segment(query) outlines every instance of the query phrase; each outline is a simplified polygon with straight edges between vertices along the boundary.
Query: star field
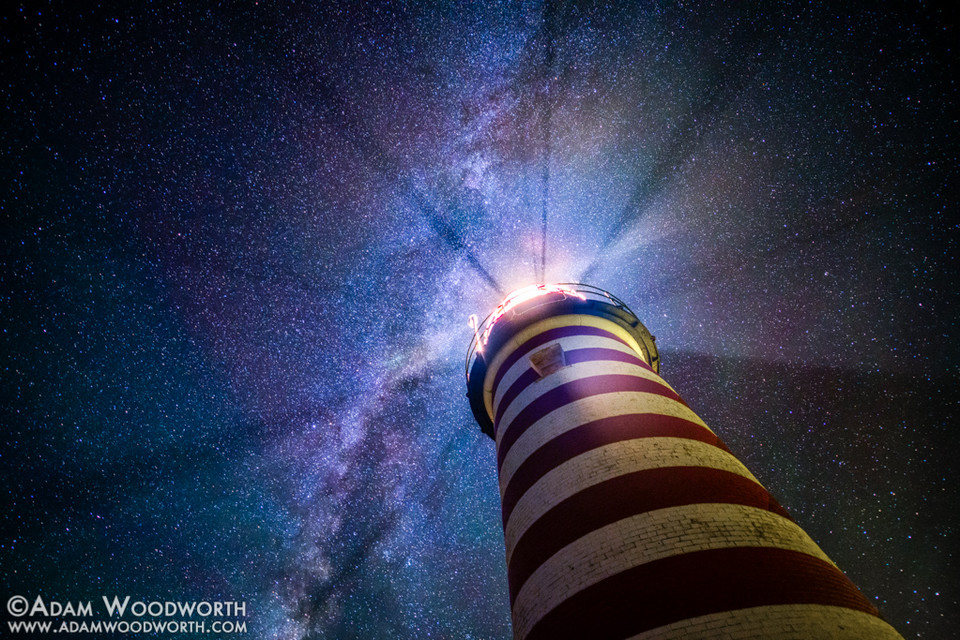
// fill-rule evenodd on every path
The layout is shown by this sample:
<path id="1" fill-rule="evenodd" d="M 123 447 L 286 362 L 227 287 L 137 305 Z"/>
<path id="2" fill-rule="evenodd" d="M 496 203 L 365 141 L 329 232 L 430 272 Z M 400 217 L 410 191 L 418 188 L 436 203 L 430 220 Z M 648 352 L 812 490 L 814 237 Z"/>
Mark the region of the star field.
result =
<path id="1" fill-rule="evenodd" d="M 957 152 L 956 19 L 923 2 L 902 8 L 799 3 L 634 7 L 584 3 L 266 3 L 20 4 L 0 13 L 2 221 L 0 268 L 0 496 L 0 594 L 79 600 L 117 593 L 144 599 L 245 600 L 251 638 L 510 638 L 511 632 L 493 443 L 476 427 L 464 396 L 463 359 L 472 334 L 467 317 L 489 313 L 509 290 L 534 282 L 589 282 L 621 297 L 658 338 L 663 375 L 905 637 L 946 638 L 959 624 L 957 465 Z"/>

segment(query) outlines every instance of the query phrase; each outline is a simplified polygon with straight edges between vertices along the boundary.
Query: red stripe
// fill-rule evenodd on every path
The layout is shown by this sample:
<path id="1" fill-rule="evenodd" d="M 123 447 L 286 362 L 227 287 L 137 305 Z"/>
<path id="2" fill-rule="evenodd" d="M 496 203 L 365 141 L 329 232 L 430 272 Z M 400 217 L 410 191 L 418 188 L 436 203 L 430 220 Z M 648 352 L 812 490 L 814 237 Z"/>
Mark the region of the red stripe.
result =
<path id="1" fill-rule="evenodd" d="M 553 439 L 530 455 L 517 469 L 505 489 L 502 501 L 503 521 L 505 526 L 511 512 L 522 495 L 538 480 L 551 470 L 563 463 L 585 452 L 610 444 L 634 439 L 654 437 L 676 437 L 694 440 L 712 445 L 729 452 L 725 444 L 717 436 L 701 425 L 681 418 L 659 414 L 628 414 L 606 418 L 584 424 Z"/>
<path id="2" fill-rule="evenodd" d="M 752 480 L 727 471 L 705 467 L 688 466 L 651 469 L 628 473 L 585 488 L 554 506 L 533 523 L 518 539 L 508 566 L 508 579 L 512 603 L 530 575 L 560 549 L 587 534 L 619 520 L 658 509 L 694 504 L 719 503 L 751 506 L 789 517 L 780 505 L 771 499 L 767 491 Z"/>
<path id="3" fill-rule="evenodd" d="M 690 618 L 751 607 L 797 604 L 838 606 L 879 616 L 877 610 L 838 569 L 819 559 L 800 552 L 767 547 L 747 547 L 700 551 L 659 560 L 629 569 L 578 592 L 549 612 L 531 630 L 525 640 L 569 638 L 619 639 Z"/>
<path id="4" fill-rule="evenodd" d="M 495 376 L 493 384 L 493 391 L 496 395 L 498 386 L 503 377 L 513 364 L 536 347 L 559 338 L 573 336 L 600 336 L 612 339 L 625 345 L 626 342 L 614 334 L 599 328 L 579 325 L 571 325 L 551 329 L 535 336 L 525 342 L 506 358 L 499 368 Z"/>
<path id="5" fill-rule="evenodd" d="M 494 422 L 498 424 L 507 408 L 520 393 L 530 385 L 540 379 L 539 374 L 531 367 L 518 377 L 506 392 L 500 400 L 495 415 Z"/>
<path id="6" fill-rule="evenodd" d="M 607 393 L 635 391 L 661 395 L 680 402 L 679 396 L 663 384 L 633 375 L 614 374 L 616 375 L 598 375 L 571 381 L 545 392 L 522 409 L 513 420 L 498 446 L 498 469 L 502 466 L 503 460 L 510 448 L 518 438 L 528 427 L 547 414 L 571 402 L 588 397 Z M 499 431 L 499 423 L 495 427 Z"/>
<path id="7" fill-rule="evenodd" d="M 641 359 L 628 353 L 612 349 L 600 348 L 584 348 L 564 352 L 564 360 L 567 365 L 577 364 L 589 361 L 613 361 L 624 362 L 640 366 L 649 371 L 653 370 Z M 496 414 L 495 421 L 499 422 L 503 414 L 512 401 L 525 389 L 531 384 L 541 378 L 532 368 L 527 370 L 516 379 L 500 400 Z"/>

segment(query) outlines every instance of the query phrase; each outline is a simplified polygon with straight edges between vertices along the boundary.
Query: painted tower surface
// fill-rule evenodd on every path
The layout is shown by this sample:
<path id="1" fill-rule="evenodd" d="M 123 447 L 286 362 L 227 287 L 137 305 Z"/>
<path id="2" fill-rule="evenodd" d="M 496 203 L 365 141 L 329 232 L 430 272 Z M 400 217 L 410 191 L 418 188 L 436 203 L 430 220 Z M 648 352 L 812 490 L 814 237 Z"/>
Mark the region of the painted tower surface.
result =
<path id="1" fill-rule="evenodd" d="M 859 591 L 661 377 L 654 338 L 627 307 L 608 293 L 585 285 L 539 285 L 513 293 L 479 326 L 467 358 L 468 398 L 481 429 L 495 439 L 514 633 L 517 639 L 593 638 L 832 638 L 881 640 L 901 637 Z"/>

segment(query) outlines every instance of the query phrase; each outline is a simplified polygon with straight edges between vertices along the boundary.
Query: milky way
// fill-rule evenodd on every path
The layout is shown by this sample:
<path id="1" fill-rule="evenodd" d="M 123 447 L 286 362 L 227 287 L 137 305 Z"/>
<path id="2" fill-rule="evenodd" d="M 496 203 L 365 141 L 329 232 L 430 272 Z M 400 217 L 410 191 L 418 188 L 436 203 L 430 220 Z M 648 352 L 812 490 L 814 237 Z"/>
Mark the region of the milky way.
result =
<path id="1" fill-rule="evenodd" d="M 908 10 L 790 3 L 619 9 L 591 3 L 339 4 L 155 3 L 128 7 L 21 6 L 2 10 L 2 350 L 2 601 L 14 594 L 76 600 L 116 593 L 147 600 L 245 600 L 252 638 L 511 638 L 493 443 L 475 426 L 464 395 L 463 359 L 472 334 L 467 317 L 487 314 L 508 291 L 535 281 L 588 282 L 622 297 L 657 337 L 666 378 L 906 637 L 948 638 L 960 622 L 956 476 L 958 352 L 956 335 L 957 177 L 956 23 L 922 3 Z"/>

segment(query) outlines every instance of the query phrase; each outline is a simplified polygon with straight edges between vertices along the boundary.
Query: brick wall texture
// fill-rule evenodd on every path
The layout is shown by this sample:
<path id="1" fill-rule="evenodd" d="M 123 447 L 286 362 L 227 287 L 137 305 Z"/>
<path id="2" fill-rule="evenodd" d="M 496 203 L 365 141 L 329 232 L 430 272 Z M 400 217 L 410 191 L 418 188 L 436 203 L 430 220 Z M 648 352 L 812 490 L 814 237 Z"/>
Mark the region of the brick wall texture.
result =
<path id="1" fill-rule="evenodd" d="M 616 324 L 597 317 L 559 316 L 527 327 L 496 353 L 484 383 L 486 407 L 494 422 L 515 638 L 686 638 L 831 638 L 884 640 L 901 637 L 668 384 L 651 369 L 628 334 Z M 547 360 L 556 363 L 538 373 L 531 363 Z"/>

